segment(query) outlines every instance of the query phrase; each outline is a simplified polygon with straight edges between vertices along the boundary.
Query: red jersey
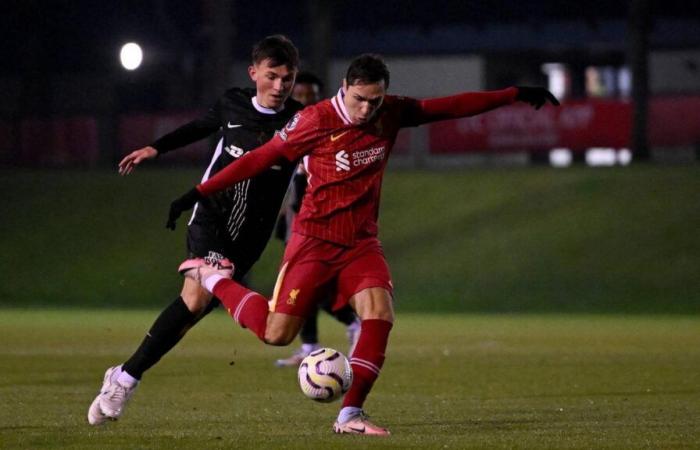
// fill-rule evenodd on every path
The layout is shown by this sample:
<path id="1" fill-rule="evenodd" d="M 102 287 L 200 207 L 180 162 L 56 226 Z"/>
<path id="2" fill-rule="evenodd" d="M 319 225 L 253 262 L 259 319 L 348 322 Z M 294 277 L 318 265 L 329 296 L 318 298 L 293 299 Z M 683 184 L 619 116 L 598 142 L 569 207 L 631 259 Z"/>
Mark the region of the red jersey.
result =
<path id="1" fill-rule="evenodd" d="M 358 240 L 377 235 L 377 223 L 382 176 L 399 129 L 433 121 L 474 115 L 514 101 L 518 89 L 510 88 L 502 91 L 463 94 L 437 99 L 423 100 L 387 95 L 371 121 L 361 125 L 352 125 L 345 108 L 342 90 L 334 97 L 308 107 L 296 114 L 283 130 L 277 133 L 273 139 L 259 149 L 248 153 L 197 188 L 204 195 L 208 195 L 241 180 L 252 176 L 283 158 L 289 160 L 303 159 L 308 175 L 308 187 L 294 226 L 295 232 L 351 247 Z"/>
<path id="2" fill-rule="evenodd" d="M 352 125 L 346 112 L 341 93 L 333 98 L 304 109 L 279 133 L 272 139 L 283 143 L 283 154 L 290 160 L 302 158 L 307 172 L 308 186 L 293 228 L 294 232 L 347 246 L 353 245 L 357 240 L 377 235 L 377 221 L 382 177 L 399 129 L 416 123 L 410 112 L 416 110 L 416 100 L 387 95 L 373 120 L 361 126 Z"/>

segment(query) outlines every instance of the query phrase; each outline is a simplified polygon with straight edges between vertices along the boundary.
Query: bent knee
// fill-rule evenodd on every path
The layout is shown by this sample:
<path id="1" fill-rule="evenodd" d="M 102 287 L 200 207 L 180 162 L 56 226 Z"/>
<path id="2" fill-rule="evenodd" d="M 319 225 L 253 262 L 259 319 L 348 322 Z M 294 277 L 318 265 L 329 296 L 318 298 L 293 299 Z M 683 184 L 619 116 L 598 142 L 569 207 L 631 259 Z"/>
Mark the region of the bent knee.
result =
<path id="1" fill-rule="evenodd" d="M 303 319 L 293 316 L 273 312 L 268 317 L 267 326 L 265 331 L 264 340 L 267 344 L 277 346 L 285 346 L 291 343 L 298 333 L 303 323 Z"/>
<path id="2" fill-rule="evenodd" d="M 194 289 L 185 287 L 180 295 L 189 311 L 196 315 L 200 314 L 206 310 L 212 300 L 212 296 L 206 291 L 202 289 Z"/>
<path id="3" fill-rule="evenodd" d="M 282 332 L 266 331 L 264 339 L 267 344 L 275 346 L 285 346 L 290 344 L 294 340 L 295 336 L 293 335 L 290 336 L 289 333 Z"/>

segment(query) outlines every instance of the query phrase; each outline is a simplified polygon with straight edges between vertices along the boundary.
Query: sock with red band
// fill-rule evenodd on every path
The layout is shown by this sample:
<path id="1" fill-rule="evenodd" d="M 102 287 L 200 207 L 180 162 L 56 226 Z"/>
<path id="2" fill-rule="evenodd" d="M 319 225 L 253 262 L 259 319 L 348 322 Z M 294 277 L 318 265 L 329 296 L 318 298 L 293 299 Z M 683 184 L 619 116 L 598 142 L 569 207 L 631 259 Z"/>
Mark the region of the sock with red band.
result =
<path id="1" fill-rule="evenodd" d="M 269 312 L 267 299 L 263 296 L 255 292 L 248 289 L 232 280 L 223 278 L 213 286 L 212 292 L 220 301 L 234 320 L 243 327 L 251 330 L 260 340 L 264 340 L 267 319 Z"/>
<path id="2" fill-rule="evenodd" d="M 348 407 L 362 408 L 364 402 L 379 374 L 385 358 L 385 351 L 387 346 L 389 334 L 393 324 L 384 320 L 370 319 L 362 321 L 360 337 L 350 362 L 353 370 L 353 383 L 343 400 L 343 408 Z"/>

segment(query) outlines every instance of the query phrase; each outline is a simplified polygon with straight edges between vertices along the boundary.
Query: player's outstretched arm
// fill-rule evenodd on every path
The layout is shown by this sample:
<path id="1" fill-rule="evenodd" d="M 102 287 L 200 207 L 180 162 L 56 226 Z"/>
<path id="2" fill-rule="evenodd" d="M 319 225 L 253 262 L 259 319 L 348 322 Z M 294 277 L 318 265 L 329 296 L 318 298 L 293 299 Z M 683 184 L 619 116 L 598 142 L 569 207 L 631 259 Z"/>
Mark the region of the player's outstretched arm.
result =
<path id="1" fill-rule="evenodd" d="M 122 175 L 127 175 L 133 171 L 138 164 L 147 159 L 152 159 L 167 152 L 180 148 L 204 138 L 221 129 L 221 100 L 219 100 L 205 115 L 181 126 L 159 138 L 150 145 L 134 151 L 123 158 L 119 165 L 119 173 Z"/>
<path id="2" fill-rule="evenodd" d="M 158 151 L 154 147 L 146 146 L 146 147 L 133 151 L 122 159 L 119 164 L 119 175 L 127 175 L 131 173 L 138 164 L 145 160 L 154 158 L 158 155 Z"/>
<path id="3" fill-rule="evenodd" d="M 241 181 L 254 177 L 273 165 L 287 159 L 283 152 L 284 144 L 275 139 L 247 153 L 220 171 L 204 183 L 198 185 L 171 203 L 166 228 L 174 230 L 176 226 L 176 222 L 183 212 L 192 209 L 197 202 L 208 196 L 225 189 Z"/>
<path id="4" fill-rule="evenodd" d="M 493 109 L 520 101 L 529 103 L 538 109 L 548 101 L 555 105 L 559 104 L 556 98 L 546 89 L 539 87 L 511 87 L 506 89 L 494 91 L 468 92 L 441 98 L 434 98 L 415 101 L 412 108 L 408 109 L 405 118 L 404 126 L 413 126 L 436 121 L 468 117 L 487 112 Z"/>

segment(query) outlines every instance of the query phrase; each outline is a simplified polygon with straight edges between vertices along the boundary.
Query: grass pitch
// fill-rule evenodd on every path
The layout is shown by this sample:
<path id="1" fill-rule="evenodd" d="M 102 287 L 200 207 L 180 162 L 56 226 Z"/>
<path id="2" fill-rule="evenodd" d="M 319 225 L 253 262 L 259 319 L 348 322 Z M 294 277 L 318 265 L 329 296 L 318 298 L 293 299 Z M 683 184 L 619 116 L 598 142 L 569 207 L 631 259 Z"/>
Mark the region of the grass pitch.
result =
<path id="1" fill-rule="evenodd" d="M 4 309 L 0 311 L 0 448 L 168 449 L 215 448 L 575 448 L 700 448 L 700 319 L 696 316 L 663 317 L 595 315 L 429 315 L 399 313 L 383 373 L 365 407 L 375 420 L 393 431 L 389 439 L 332 435 L 331 426 L 339 404 L 319 405 L 303 397 L 296 383 L 294 370 L 273 368 L 274 359 L 287 355 L 290 349 L 265 347 L 218 310 L 196 327 L 175 350 L 148 373 L 121 420 L 96 429 L 86 424 L 86 410 L 99 387 L 105 367 L 123 361 L 137 346 L 157 311 L 44 309 L 30 310 Z M 343 328 L 323 317 L 320 327 L 324 344 L 345 350 Z"/>

